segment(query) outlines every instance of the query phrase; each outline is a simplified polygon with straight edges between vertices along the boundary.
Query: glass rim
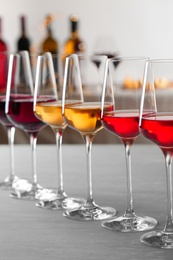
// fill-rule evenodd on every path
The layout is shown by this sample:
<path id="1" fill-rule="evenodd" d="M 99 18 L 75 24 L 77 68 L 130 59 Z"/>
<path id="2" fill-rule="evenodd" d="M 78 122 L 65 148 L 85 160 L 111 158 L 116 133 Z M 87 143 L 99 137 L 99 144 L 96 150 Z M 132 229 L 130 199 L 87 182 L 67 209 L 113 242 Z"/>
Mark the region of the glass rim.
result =
<path id="1" fill-rule="evenodd" d="M 148 63 L 172 63 L 173 62 L 173 58 L 156 58 L 154 59 L 150 59 L 149 58 Z"/>

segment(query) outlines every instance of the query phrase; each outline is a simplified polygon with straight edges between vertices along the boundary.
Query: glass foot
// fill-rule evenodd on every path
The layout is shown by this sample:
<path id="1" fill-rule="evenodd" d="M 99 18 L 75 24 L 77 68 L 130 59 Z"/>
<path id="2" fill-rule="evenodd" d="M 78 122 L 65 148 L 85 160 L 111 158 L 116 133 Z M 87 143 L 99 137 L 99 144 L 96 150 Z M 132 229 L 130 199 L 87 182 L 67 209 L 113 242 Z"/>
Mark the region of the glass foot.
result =
<path id="1" fill-rule="evenodd" d="M 102 222 L 102 225 L 103 227 L 113 231 L 127 232 L 131 232 L 142 231 L 150 230 L 156 227 L 158 223 L 156 219 L 146 216 L 144 216 L 142 217 L 134 215 L 133 217 L 122 216 L 106 221 Z"/>
<path id="2" fill-rule="evenodd" d="M 173 249 L 173 233 L 167 233 L 163 231 L 152 231 L 143 235 L 140 240 L 141 240 L 141 242 L 149 246 L 157 248 L 166 249 Z"/>
<path id="3" fill-rule="evenodd" d="M 16 175 L 12 176 L 8 175 L 10 176 L 6 177 L 4 181 L 0 182 L 0 188 L 8 189 L 12 189 L 12 187 L 13 183 L 19 180 L 19 179 Z"/>
<path id="4" fill-rule="evenodd" d="M 78 208 L 85 203 L 85 200 L 82 198 L 75 198 L 67 197 L 66 193 L 64 192 L 58 192 L 57 190 L 45 189 L 41 189 L 43 190 L 39 190 L 36 195 L 36 199 L 38 199 L 38 201 L 36 204 L 36 206 L 40 207 L 40 208 L 53 210 L 68 209 L 72 210 Z"/>
<path id="5" fill-rule="evenodd" d="M 66 210 L 64 214 L 63 213 L 64 216 L 73 220 L 82 220 L 86 221 L 91 220 L 102 220 L 106 219 L 111 218 L 116 215 L 116 210 L 110 207 L 101 207 L 95 204 L 96 203 L 89 204 L 85 203 L 84 205 L 79 208 L 75 210 L 70 211 Z"/>
<path id="6" fill-rule="evenodd" d="M 38 184 L 34 184 L 29 182 L 28 180 L 21 179 L 13 183 L 12 188 L 15 190 L 9 195 L 13 198 L 20 199 L 33 200 L 37 199 L 35 197 L 37 191 L 43 188 Z"/>

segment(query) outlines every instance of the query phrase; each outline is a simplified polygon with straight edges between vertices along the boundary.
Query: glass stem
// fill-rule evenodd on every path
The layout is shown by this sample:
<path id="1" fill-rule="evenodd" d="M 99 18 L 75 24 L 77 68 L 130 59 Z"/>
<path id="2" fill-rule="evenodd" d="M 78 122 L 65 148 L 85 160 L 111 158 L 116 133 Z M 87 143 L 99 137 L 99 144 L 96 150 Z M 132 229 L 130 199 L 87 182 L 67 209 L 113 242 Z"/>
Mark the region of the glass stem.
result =
<path id="1" fill-rule="evenodd" d="M 92 187 L 92 179 L 91 162 L 91 152 L 92 146 L 93 136 L 91 136 L 85 135 L 87 136 L 83 136 L 86 146 L 86 152 L 87 168 L 87 185 L 88 183 L 87 188 L 88 188 L 87 197 L 86 205 L 91 206 L 92 206 L 94 201 L 93 202 Z"/>
<path id="2" fill-rule="evenodd" d="M 166 171 L 166 175 L 167 193 L 167 219 L 166 224 L 164 230 L 164 232 L 173 232 L 173 215 L 172 198 L 172 166 L 172 155 L 171 157 L 170 153 L 166 153 L 165 156 Z"/>
<path id="3" fill-rule="evenodd" d="M 58 129 L 55 128 L 53 129 L 55 134 L 56 140 L 57 150 L 58 158 L 57 156 L 58 164 L 58 194 L 60 194 L 64 193 L 63 182 L 63 177 L 62 160 L 62 140 L 63 132 Z"/>
<path id="4" fill-rule="evenodd" d="M 135 214 L 133 209 L 133 205 L 132 190 L 132 186 L 131 169 L 131 155 L 130 153 L 131 143 L 127 142 L 124 143 L 125 149 L 126 165 L 127 188 L 127 203 L 126 210 L 124 215 L 128 217 L 133 217 Z"/>
<path id="5" fill-rule="evenodd" d="M 10 149 L 10 179 L 12 179 L 13 181 L 15 174 L 14 158 L 14 141 L 15 131 L 15 127 L 13 126 L 11 127 L 7 127 L 8 141 L 8 142 Z"/>
<path id="6" fill-rule="evenodd" d="M 37 140 L 37 136 L 34 132 L 33 135 L 31 132 L 30 137 L 30 143 L 32 151 L 32 163 L 33 179 L 33 185 L 35 185 L 36 187 L 37 183 L 37 176 L 36 161 L 36 146 Z"/>

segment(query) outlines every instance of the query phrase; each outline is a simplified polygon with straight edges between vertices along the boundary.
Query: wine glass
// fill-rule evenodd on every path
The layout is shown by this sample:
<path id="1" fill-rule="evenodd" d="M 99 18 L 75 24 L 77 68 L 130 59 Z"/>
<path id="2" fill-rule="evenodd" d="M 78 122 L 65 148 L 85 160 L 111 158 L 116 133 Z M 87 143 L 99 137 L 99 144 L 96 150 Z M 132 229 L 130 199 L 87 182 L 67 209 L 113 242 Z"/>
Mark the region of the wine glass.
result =
<path id="1" fill-rule="evenodd" d="M 98 37 L 97 37 L 96 41 L 94 43 L 93 54 L 96 55 L 104 55 L 108 57 L 109 58 L 113 58 L 114 56 L 114 58 L 118 56 L 118 53 L 116 45 L 112 36 L 107 35 L 103 35 Z"/>
<path id="2" fill-rule="evenodd" d="M 33 79 L 32 75 L 29 55 L 27 51 L 22 51 L 15 54 L 10 54 L 7 86 L 5 112 L 9 121 L 16 126 L 22 129 L 29 135 L 30 139 L 30 143 L 32 150 L 32 164 L 33 178 L 32 183 L 24 179 L 20 179 L 13 184 L 14 192 L 11 193 L 11 197 L 15 198 L 24 199 L 35 199 L 35 194 L 37 190 L 43 188 L 37 183 L 36 160 L 36 148 L 37 136 L 39 131 L 46 125 L 41 121 L 34 115 L 33 108 Z"/>
<path id="3" fill-rule="evenodd" d="M 18 178 L 15 173 L 14 158 L 14 141 L 15 131 L 15 127 L 8 119 L 5 113 L 6 86 L 7 84 L 8 64 L 9 53 L 6 51 L 2 52 L 0 52 L 0 121 L 3 126 L 7 129 L 8 142 L 10 150 L 10 172 L 8 176 L 2 181 L 0 183 L 0 187 L 3 188 L 7 189 L 12 187 L 13 184 Z"/>
<path id="4" fill-rule="evenodd" d="M 63 183 L 62 155 L 62 140 L 64 131 L 67 126 L 62 116 L 62 95 L 63 73 L 62 62 L 60 62 L 61 57 L 57 55 L 52 55 L 48 51 L 45 54 L 38 56 L 37 63 L 36 78 L 34 98 L 34 112 L 37 117 L 42 121 L 51 127 L 55 135 L 56 139 L 57 148 L 58 156 L 58 186 L 57 190 L 49 189 L 43 189 L 37 192 L 36 198 L 38 199 L 38 203 L 36 205 L 42 208 L 57 210 L 57 209 L 68 208 L 72 209 L 77 208 L 83 204 L 84 204 L 84 199 L 76 198 L 71 198 L 67 196 L 64 190 Z"/>
<path id="5" fill-rule="evenodd" d="M 136 138 L 139 136 L 139 129 L 138 125 L 139 121 L 139 108 L 141 92 L 141 87 L 144 68 L 146 58 L 140 57 L 121 57 L 119 66 L 115 68 L 114 64 L 118 61 L 115 59 L 108 59 L 106 66 L 102 97 L 101 114 L 101 120 L 105 129 L 118 136 L 122 142 L 125 148 L 126 167 L 127 183 L 127 203 L 125 213 L 121 216 L 116 217 L 110 220 L 104 221 L 101 226 L 111 230 L 124 232 L 141 231 L 152 229 L 157 225 L 157 221 L 151 217 L 145 216 L 140 216 L 136 215 L 133 205 L 132 190 L 131 163 L 131 147 Z M 126 87 L 127 81 L 130 77 L 133 89 Z M 112 107 L 108 112 L 106 106 Z"/>
<path id="6" fill-rule="evenodd" d="M 144 77 L 143 91 L 142 94 L 140 112 L 140 123 L 139 121 L 140 132 L 144 137 L 148 139 L 154 143 L 160 148 L 163 153 L 165 159 L 166 171 L 167 197 L 167 218 L 165 226 L 163 230 L 158 230 L 146 233 L 141 238 L 141 242 L 149 246 L 166 249 L 173 249 L 173 207 L 172 203 L 173 199 L 172 188 L 172 172 L 171 168 L 172 164 L 173 146 L 173 108 L 172 104 L 173 92 L 172 85 L 173 87 L 173 77 L 172 73 L 173 69 L 173 59 L 167 60 L 161 59 L 163 60 L 151 60 L 146 62 Z"/>
<path id="7" fill-rule="evenodd" d="M 103 77 L 106 58 L 105 56 L 78 56 L 74 54 L 66 58 L 64 81 L 62 104 L 62 113 L 66 122 L 68 126 L 80 133 L 85 143 L 86 147 L 87 173 L 88 189 L 88 193 L 86 202 L 79 209 L 70 211 L 66 210 L 64 214 L 68 218 L 76 220 L 100 220 L 110 218 L 116 214 L 116 210 L 112 208 L 108 207 L 102 207 L 97 205 L 93 199 L 92 186 L 91 157 L 91 151 L 93 139 L 96 133 L 103 128 L 101 124 L 100 115 L 100 108 L 101 96 L 100 87 L 98 87 L 102 82 Z M 100 66 L 98 71 L 96 64 L 99 61 Z"/>

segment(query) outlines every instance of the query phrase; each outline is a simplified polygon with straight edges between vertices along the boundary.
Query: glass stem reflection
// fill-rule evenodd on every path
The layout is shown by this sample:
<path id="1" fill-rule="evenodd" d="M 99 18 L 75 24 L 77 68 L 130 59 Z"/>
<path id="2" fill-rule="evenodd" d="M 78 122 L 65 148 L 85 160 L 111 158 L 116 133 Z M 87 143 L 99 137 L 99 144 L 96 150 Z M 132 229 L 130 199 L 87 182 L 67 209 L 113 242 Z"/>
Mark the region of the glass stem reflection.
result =
<path id="1" fill-rule="evenodd" d="M 37 138 L 37 134 L 33 133 L 31 133 L 30 136 L 30 143 L 32 151 L 32 164 L 33 170 L 32 168 L 33 174 L 33 185 L 35 185 L 36 187 L 37 183 L 37 177 L 36 162 L 36 148 Z"/>
<path id="2" fill-rule="evenodd" d="M 129 217 L 133 217 L 135 214 L 133 209 L 133 205 L 132 190 L 132 186 L 131 169 L 131 152 L 130 154 L 131 143 L 127 142 L 124 143 L 125 149 L 126 165 L 127 182 L 127 205 L 125 213 L 125 216 Z"/>
<path id="3" fill-rule="evenodd" d="M 57 150 L 58 158 L 57 156 L 58 164 L 58 194 L 60 194 L 64 193 L 63 182 L 63 177 L 62 160 L 62 141 L 63 131 L 58 130 L 60 129 L 54 128 L 53 129 L 53 130 L 55 134 L 56 140 Z"/>
<path id="4" fill-rule="evenodd" d="M 87 187 L 88 185 L 87 189 L 88 187 L 87 198 L 86 205 L 91 206 L 93 206 L 93 202 L 92 187 L 92 179 L 91 162 L 91 153 L 92 143 L 94 136 L 86 135 L 84 136 L 83 137 L 84 141 L 86 145 L 86 153 L 87 169 L 87 182 L 88 184 Z"/>
<path id="5" fill-rule="evenodd" d="M 163 155 L 165 155 L 166 173 L 167 192 L 167 219 L 166 224 L 164 230 L 164 232 L 173 232 L 173 215 L 172 198 L 173 194 L 172 189 L 172 155 L 170 153 L 166 153 Z"/>
<path id="6" fill-rule="evenodd" d="M 15 127 L 13 126 L 11 127 L 7 127 L 8 141 L 10 148 L 10 179 L 13 181 L 15 174 L 14 158 L 14 141 L 15 131 Z"/>

